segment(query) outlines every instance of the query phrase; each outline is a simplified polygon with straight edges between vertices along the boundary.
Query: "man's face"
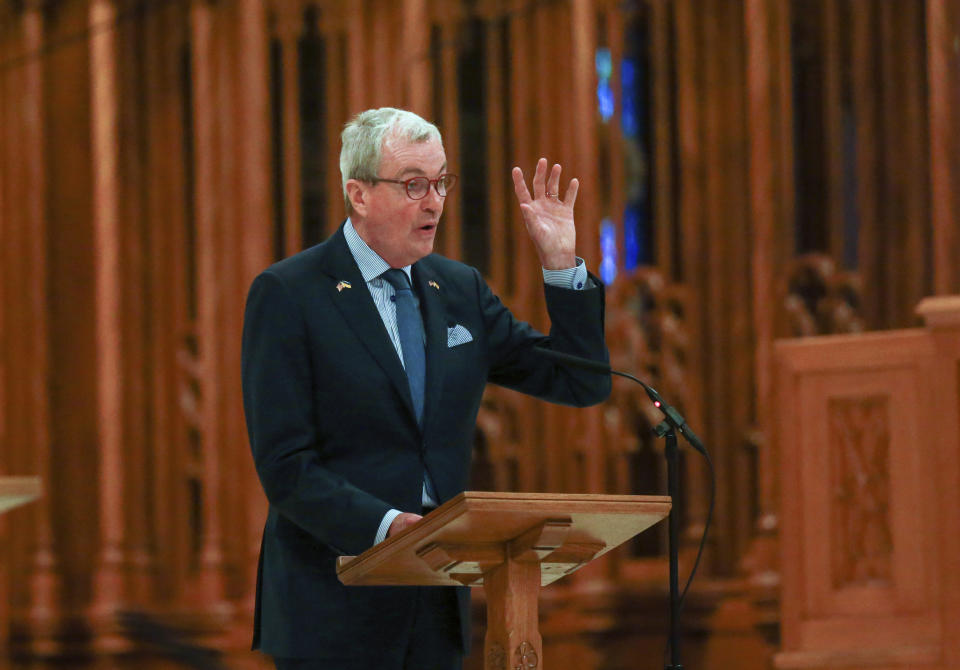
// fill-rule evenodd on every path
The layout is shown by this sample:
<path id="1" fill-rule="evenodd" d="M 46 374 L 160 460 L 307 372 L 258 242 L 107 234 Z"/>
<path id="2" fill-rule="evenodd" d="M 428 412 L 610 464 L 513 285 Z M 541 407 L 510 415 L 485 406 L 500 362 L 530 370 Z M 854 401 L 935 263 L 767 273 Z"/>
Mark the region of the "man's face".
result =
<path id="1" fill-rule="evenodd" d="M 414 200 L 407 196 L 404 185 L 386 182 L 370 184 L 360 182 L 348 183 L 348 190 L 354 210 L 352 220 L 357 231 L 367 244 L 395 269 L 411 264 L 432 253 L 437 226 L 443 209 L 444 200 L 432 185 L 424 199 Z M 378 176 L 387 179 L 405 180 L 419 175 L 434 179 L 446 171 L 446 156 L 440 141 L 412 143 L 388 135 L 383 144 L 381 162 Z"/>

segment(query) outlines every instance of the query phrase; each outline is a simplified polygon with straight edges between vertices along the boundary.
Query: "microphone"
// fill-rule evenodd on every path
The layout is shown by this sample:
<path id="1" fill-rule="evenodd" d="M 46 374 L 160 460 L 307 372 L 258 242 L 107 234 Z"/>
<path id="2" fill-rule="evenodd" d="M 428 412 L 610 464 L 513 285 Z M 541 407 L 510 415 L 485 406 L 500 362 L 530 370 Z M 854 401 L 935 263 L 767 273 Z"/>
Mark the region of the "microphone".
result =
<path id="1" fill-rule="evenodd" d="M 705 448 L 696 434 L 690 429 L 685 420 L 679 412 L 665 401 L 656 390 L 633 375 L 612 369 L 608 363 L 553 350 L 539 346 L 535 346 L 531 349 L 537 354 L 568 366 L 600 374 L 608 374 L 615 375 L 630 379 L 642 386 L 648 396 L 655 406 L 662 411 L 666 418 L 666 423 L 680 432 L 697 451 L 705 454 Z M 669 429 L 657 427 L 657 436 L 661 436 Z"/>
<path id="2" fill-rule="evenodd" d="M 533 353 L 563 365 L 600 374 L 618 375 L 632 380 L 641 385 L 653 403 L 664 415 L 665 419 L 653 429 L 657 437 L 666 437 L 666 449 L 668 493 L 673 501 L 678 500 L 679 481 L 676 432 L 680 433 L 706 460 L 709 467 L 711 487 L 710 502 L 698 551 L 682 594 L 677 595 L 679 590 L 678 575 L 678 527 L 676 507 L 671 507 L 669 515 L 670 612 L 669 643 L 671 663 L 664 667 L 668 670 L 681 670 L 679 647 L 680 613 L 685 597 L 699 565 L 705 545 L 708 530 L 711 524 L 716 496 L 715 474 L 711 459 L 703 444 L 676 409 L 666 403 L 657 391 L 633 375 L 612 369 L 608 363 L 569 354 L 538 346 L 532 346 Z"/>

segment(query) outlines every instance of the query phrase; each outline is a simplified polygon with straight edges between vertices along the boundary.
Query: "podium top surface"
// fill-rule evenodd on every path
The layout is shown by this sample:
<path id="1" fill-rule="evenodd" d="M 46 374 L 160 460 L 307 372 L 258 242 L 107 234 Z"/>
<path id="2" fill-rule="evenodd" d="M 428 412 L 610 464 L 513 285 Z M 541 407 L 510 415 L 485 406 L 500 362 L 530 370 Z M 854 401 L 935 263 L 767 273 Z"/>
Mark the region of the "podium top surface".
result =
<path id="1" fill-rule="evenodd" d="M 0 513 L 31 501 L 39 497 L 42 489 L 40 477 L 32 476 L 0 476 Z"/>
<path id="2" fill-rule="evenodd" d="M 433 544 L 483 547 L 511 541 L 546 521 L 564 519 L 571 521 L 565 542 L 578 545 L 602 545 L 595 558 L 618 546 L 668 516 L 671 504 L 668 496 L 478 492 L 464 492 L 430 513 L 421 521 L 355 557 L 340 557 L 337 569 L 340 580 L 347 585 L 388 585 L 392 584 L 453 585 L 461 584 L 441 571 L 435 571 L 416 553 Z M 573 570 L 549 570 L 550 555 L 542 563 L 543 586 Z"/>

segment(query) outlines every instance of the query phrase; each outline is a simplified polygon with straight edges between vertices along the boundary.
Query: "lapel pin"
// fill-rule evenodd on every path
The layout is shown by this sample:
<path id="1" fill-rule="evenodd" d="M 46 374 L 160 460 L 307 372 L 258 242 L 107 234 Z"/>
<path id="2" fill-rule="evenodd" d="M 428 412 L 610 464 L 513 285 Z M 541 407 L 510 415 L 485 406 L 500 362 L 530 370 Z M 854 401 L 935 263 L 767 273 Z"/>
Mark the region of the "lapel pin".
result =
<path id="1" fill-rule="evenodd" d="M 428 280 L 428 285 L 432 287 L 438 291 L 440 290 L 438 283 L 432 280 L 430 280 L 429 282 Z"/>
<path id="2" fill-rule="evenodd" d="M 350 282 L 346 281 L 339 281 L 336 287 L 339 294 L 344 289 L 348 289 L 352 288 Z"/>

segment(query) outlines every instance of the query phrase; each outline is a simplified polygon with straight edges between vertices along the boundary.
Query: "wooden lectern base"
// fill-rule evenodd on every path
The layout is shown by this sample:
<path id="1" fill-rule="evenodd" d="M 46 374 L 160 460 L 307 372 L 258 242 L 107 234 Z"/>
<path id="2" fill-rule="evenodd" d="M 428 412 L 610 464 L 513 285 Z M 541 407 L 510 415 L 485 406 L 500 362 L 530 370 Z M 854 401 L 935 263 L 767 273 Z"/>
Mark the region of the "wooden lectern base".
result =
<path id="1" fill-rule="evenodd" d="M 538 627 L 538 589 L 576 570 L 669 515 L 670 498 L 661 496 L 612 496 L 604 495 L 465 492 L 430 513 L 421 521 L 356 557 L 341 557 L 338 562 L 338 577 L 346 585 L 456 585 L 483 586 L 487 597 L 487 629 L 485 641 L 485 670 L 541 669 L 542 642 Z"/>
<path id="2" fill-rule="evenodd" d="M 5 476 L 0 478 L 0 513 L 31 501 L 39 497 L 41 493 L 41 482 L 39 477 L 33 476 Z"/>

